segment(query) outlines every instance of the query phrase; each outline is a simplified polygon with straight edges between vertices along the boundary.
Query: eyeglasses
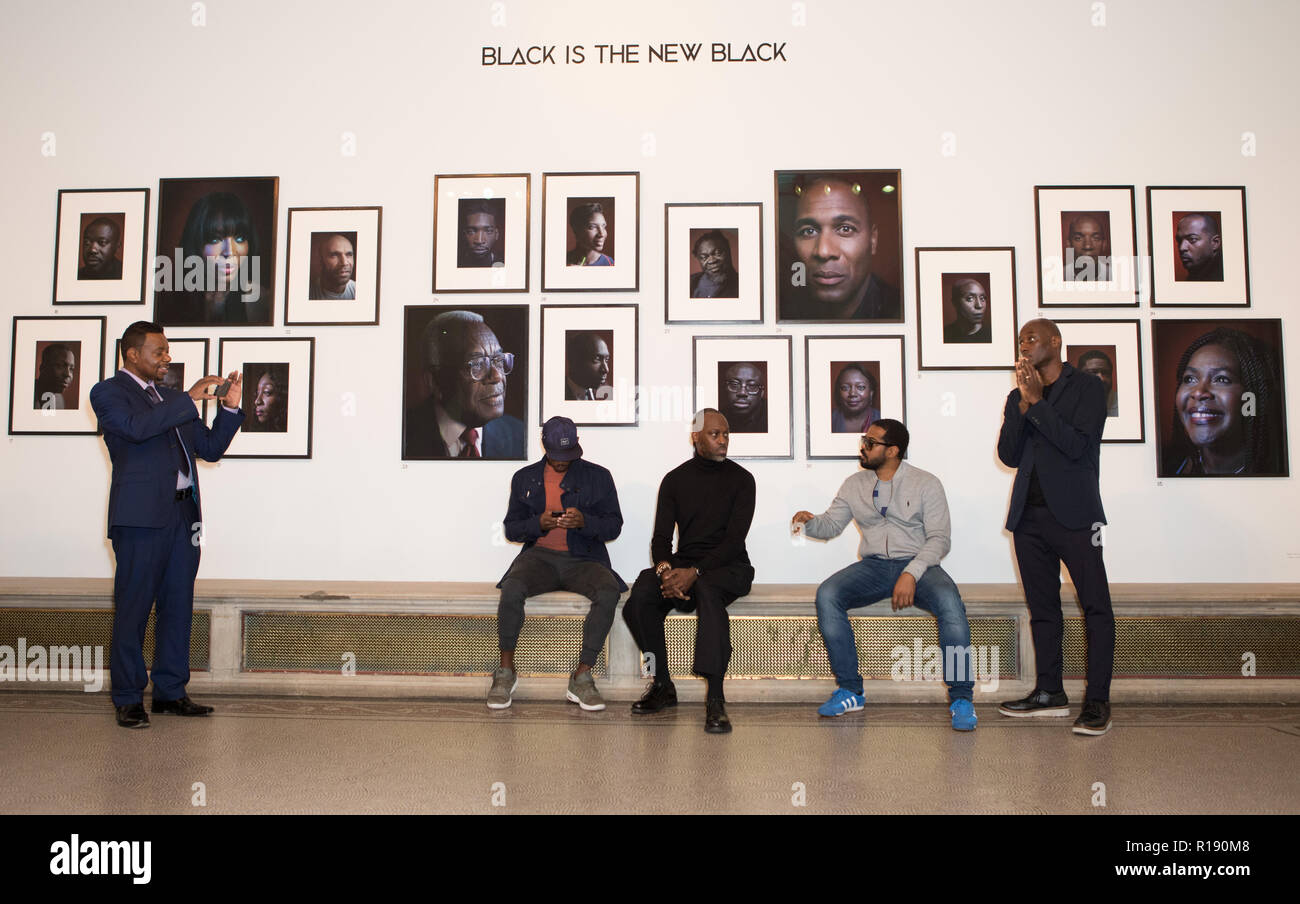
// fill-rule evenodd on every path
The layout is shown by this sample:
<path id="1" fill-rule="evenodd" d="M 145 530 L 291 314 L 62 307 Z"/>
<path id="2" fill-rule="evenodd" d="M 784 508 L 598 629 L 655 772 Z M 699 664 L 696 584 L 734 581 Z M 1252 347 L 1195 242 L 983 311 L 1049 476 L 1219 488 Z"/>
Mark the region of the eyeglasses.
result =
<path id="1" fill-rule="evenodd" d="M 860 442 L 860 447 L 870 451 L 876 446 L 885 446 L 896 445 L 886 441 L 882 441 L 867 437 L 863 437 Z"/>
<path id="2" fill-rule="evenodd" d="M 479 381 L 486 377 L 490 366 L 501 372 L 502 375 L 508 375 L 512 371 L 515 358 L 514 354 L 505 352 L 491 357 L 480 356 L 469 359 L 466 363 L 471 379 Z"/>
<path id="3" fill-rule="evenodd" d="M 761 382 L 754 381 L 726 380 L 724 384 L 727 389 L 733 392 L 737 392 L 743 390 L 750 395 L 761 391 L 765 388 Z"/>

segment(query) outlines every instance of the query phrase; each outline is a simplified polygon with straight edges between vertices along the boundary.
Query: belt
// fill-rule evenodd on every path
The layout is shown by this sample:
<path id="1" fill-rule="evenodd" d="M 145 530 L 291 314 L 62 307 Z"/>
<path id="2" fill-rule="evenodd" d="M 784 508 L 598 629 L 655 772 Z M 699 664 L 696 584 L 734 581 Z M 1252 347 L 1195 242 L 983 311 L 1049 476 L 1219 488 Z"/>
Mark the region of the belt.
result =
<path id="1" fill-rule="evenodd" d="M 175 492 L 175 500 L 180 501 L 193 498 L 194 492 L 194 487 L 190 486 Z"/>

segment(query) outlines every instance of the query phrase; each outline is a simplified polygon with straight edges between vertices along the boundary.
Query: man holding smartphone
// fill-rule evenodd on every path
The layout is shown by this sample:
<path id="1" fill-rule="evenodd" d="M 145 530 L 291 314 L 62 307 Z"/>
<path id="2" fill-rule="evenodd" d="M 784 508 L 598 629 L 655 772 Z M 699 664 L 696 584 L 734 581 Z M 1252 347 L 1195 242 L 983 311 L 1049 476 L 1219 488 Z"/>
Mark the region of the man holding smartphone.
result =
<path id="1" fill-rule="evenodd" d="M 609 470 L 584 460 L 573 420 L 557 416 L 546 421 L 541 435 L 545 458 L 516 472 L 512 480 L 508 510 L 504 520 L 506 538 L 525 545 L 499 584 L 498 627 L 501 665 L 494 673 L 487 703 L 490 709 L 507 709 L 519 684 L 513 655 L 523 622 L 525 600 L 530 596 L 561 589 L 582 594 L 593 602 L 584 623 L 582 647 L 577 665 L 569 680 L 566 699 L 591 712 L 605 709 L 591 672 L 612 625 L 619 597 L 626 585 L 613 570 L 604 544 L 619 537 L 623 522 L 616 489 Z"/>
<path id="2" fill-rule="evenodd" d="M 167 339 L 159 324 L 141 321 L 129 325 L 121 340 L 122 370 L 94 386 L 89 396 L 113 464 L 108 510 L 108 533 L 115 554 L 114 613 L 110 660 L 112 694 L 118 725 L 129 728 L 146 728 L 150 721 L 143 707 L 143 692 L 150 679 L 142 649 L 148 617 L 157 602 L 156 648 L 152 671 L 152 712 L 205 717 L 213 708 L 195 703 L 187 695 L 194 582 L 200 561 L 201 517 L 196 459 L 220 460 L 245 417 L 239 409 L 243 383 L 236 371 L 224 383 L 219 376 L 204 376 L 186 393 L 162 385 L 171 361 Z M 220 385 L 225 391 L 211 429 L 203 424 L 196 405 Z"/>

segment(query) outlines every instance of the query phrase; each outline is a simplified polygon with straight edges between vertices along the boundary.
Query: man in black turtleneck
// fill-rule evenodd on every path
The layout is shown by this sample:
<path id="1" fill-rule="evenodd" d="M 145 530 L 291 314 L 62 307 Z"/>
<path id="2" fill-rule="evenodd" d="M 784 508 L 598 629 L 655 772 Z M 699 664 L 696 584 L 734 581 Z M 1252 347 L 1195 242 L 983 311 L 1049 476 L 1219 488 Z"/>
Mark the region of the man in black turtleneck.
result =
<path id="1" fill-rule="evenodd" d="M 622 614 L 640 650 L 647 655 L 647 668 L 654 680 L 642 698 L 631 706 L 634 714 L 652 713 L 677 704 L 676 690 L 668 671 L 664 623 L 671 609 L 698 613 L 692 672 L 708 681 L 705 730 L 713 734 L 732 731 L 723 696 L 723 679 L 732 653 L 727 605 L 750 591 L 754 574 L 744 546 L 755 508 L 755 481 L 747 470 L 726 458 L 730 432 L 726 418 L 715 409 L 705 408 L 693 417 L 691 437 L 696 455 L 667 474 L 660 485 L 651 551 L 655 566 L 640 572 Z M 677 552 L 671 551 L 674 526 L 679 534 Z"/>

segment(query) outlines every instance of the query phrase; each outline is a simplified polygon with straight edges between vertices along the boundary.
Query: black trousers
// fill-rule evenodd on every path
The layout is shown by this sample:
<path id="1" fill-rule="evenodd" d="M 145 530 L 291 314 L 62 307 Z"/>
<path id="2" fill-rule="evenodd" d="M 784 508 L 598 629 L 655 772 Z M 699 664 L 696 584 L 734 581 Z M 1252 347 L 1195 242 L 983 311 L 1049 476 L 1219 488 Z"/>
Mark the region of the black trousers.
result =
<path id="1" fill-rule="evenodd" d="M 1064 562 L 1079 596 L 1084 615 L 1087 644 L 1087 681 L 1086 700 L 1108 701 L 1112 674 L 1115 642 L 1115 624 L 1101 546 L 1093 543 L 1094 532 L 1090 529 L 1068 530 L 1054 518 L 1046 506 L 1028 505 L 1014 532 L 1014 544 L 1029 611 L 1037 674 L 1037 689 L 1051 693 L 1062 691 L 1062 647 L 1064 623 L 1060 593 L 1060 564 Z"/>
<path id="2" fill-rule="evenodd" d="M 665 682 L 672 680 L 668 670 L 664 623 L 670 611 L 697 612 L 697 624 L 692 672 L 698 675 L 722 677 L 725 673 L 732 653 L 727 606 L 750 591 L 754 574 L 750 565 L 735 565 L 710 570 L 695 580 L 688 600 L 668 599 L 661 596 L 660 581 L 653 568 L 643 570 L 636 580 L 623 610 L 623 618 L 640 650 L 653 656 L 650 666 L 657 681 Z"/>

